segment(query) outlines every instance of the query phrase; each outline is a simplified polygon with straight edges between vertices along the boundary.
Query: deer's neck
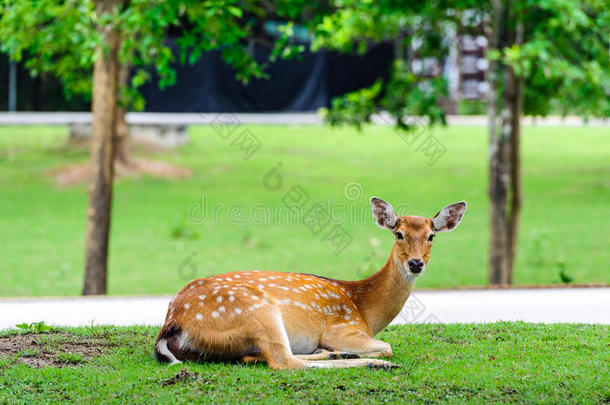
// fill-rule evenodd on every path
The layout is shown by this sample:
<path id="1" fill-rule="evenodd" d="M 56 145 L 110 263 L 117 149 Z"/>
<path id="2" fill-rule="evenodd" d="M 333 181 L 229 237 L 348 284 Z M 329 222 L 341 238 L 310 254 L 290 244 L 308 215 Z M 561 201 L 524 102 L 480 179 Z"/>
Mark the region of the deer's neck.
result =
<path id="1" fill-rule="evenodd" d="M 356 281 L 344 282 L 344 286 L 351 292 L 352 298 L 374 335 L 383 329 L 396 317 L 403 307 L 414 287 L 415 280 L 409 277 L 398 262 L 394 247 L 389 258 L 380 270 L 367 279 Z"/>

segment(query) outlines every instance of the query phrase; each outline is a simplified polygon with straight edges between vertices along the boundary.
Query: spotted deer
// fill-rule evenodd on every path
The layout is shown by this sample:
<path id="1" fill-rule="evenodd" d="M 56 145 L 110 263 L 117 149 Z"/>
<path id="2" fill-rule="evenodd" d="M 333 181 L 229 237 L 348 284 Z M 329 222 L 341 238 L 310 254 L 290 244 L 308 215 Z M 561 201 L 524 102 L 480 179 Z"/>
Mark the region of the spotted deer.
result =
<path id="1" fill-rule="evenodd" d="M 388 259 L 378 272 L 363 280 L 355 281 L 337 280 L 315 275 L 284 272 L 256 271 L 232 272 L 191 281 L 171 301 L 154 349 L 157 360 L 161 362 L 180 363 L 185 360 L 196 361 L 224 361 L 265 362 L 273 369 L 284 369 L 350 367 L 395 367 L 393 363 L 376 358 L 392 356 L 392 347 L 388 344 L 373 337 L 386 327 L 401 310 L 413 289 L 416 280 L 424 271 L 429 259 L 435 233 L 451 231 L 458 226 L 466 209 L 466 202 L 459 202 L 445 207 L 432 218 L 413 216 L 397 217 L 392 206 L 379 198 L 371 197 L 371 204 L 374 218 L 379 226 L 392 232 L 396 237 Z"/>

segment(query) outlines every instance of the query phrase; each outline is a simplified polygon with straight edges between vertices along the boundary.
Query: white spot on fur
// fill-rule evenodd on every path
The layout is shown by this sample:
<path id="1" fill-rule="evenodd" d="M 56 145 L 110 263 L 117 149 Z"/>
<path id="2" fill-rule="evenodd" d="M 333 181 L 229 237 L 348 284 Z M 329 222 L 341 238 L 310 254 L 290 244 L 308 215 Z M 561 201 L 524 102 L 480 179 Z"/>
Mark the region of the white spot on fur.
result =
<path id="1" fill-rule="evenodd" d="M 226 310 L 224 306 L 220 306 L 218 309 L 219 312 L 225 312 Z"/>
<path id="2" fill-rule="evenodd" d="M 212 315 L 214 318 L 218 318 L 220 315 L 217 311 L 213 311 L 212 314 Z"/>
<path id="3" fill-rule="evenodd" d="M 298 301 L 296 301 L 295 300 L 294 305 L 299 307 L 303 309 L 308 309 L 308 306 Z"/>
<path id="4" fill-rule="evenodd" d="M 242 313 L 242 310 L 239 308 L 237 306 L 234 310 L 234 312 L 237 316 L 238 315 Z"/>
<path id="5" fill-rule="evenodd" d="M 187 311 L 190 307 L 190 304 L 188 303 L 184 304 L 185 311 L 186 309 Z"/>
<path id="6" fill-rule="evenodd" d="M 230 295 L 232 296 L 229 296 L 229 301 L 232 302 L 234 301 L 234 296 Z"/>
<path id="7" fill-rule="evenodd" d="M 204 300 L 206 297 L 206 295 L 204 294 L 200 295 L 199 294 L 199 299 L 202 300 Z"/>
<path id="8" fill-rule="evenodd" d="M 216 300 L 218 301 L 216 302 L 221 302 L 222 300 L 222 296 L 218 296 Z"/>
<path id="9" fill-rule="evenodd" d="M 197 313 L 195 317 L 196 317 L 197 320 L 201 320 L 203 319 L 203 315 L 199 313 Z"/>

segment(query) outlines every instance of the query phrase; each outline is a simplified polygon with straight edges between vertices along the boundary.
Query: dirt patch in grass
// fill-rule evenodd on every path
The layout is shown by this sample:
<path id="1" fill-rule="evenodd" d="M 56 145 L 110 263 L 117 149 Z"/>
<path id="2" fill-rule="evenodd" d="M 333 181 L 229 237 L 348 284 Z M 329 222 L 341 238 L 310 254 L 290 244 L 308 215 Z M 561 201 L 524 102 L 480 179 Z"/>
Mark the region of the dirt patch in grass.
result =
<path id="1" fill-rule="evenodd" d="M 79 337 L 80 336 L 62 333 L 54 333 L 50 334 L 22 334 L 5 337 L 0 337 L 0 357 L 8 356 L 13 357 L 18 361 L 32 367 L 45 367 L 52 366 L 59 367 L 72 366 L 87 362 L 88 358 L 100 356 L 107 348 L 113 346 L 100 339 Z"/>
<path id="2" fill-rule="evenodd" d="M 199 373 L 195 373 L 191 372 L 184 368 L 174 376 L 160 381 L 161 386 L 166 386 L 173 385 L 179 383 L 194 381 L 199 381 Z"/>
<path id="3" fill-rule="evenodd" d="M 170 180 L 184 179 L 190 177 L 192 173 L 190 169 L 177 165 L 165 162 L 142 159 L 133 159 L 129 165 L 119 164 L 115 164 L 115 175 L 119 178 L 137 178 L 145 176 Z M 56 185 L 60 187 L 68 187 L 80 184 L 86 182 L 89 178 L 89 163 L 84 163 L 61 168 L 50 171 L 49 174 L 55 181 Z"/>

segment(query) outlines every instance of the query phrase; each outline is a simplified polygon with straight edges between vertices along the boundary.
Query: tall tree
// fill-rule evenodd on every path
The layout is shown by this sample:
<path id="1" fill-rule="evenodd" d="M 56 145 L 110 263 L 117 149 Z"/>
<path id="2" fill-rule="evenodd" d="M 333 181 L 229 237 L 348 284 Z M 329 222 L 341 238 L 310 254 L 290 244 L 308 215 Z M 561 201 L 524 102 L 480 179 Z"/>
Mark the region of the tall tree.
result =
<path id="1" fill-rule="evenodd" d="M 99 29 L 102 40 L 97 48 L 93 73 L 93 86 L 92 109 L 93 116 L 90 161 L 90 177 L 88 191 L 85 272 L 83 294 L 105 294 L 107 287 L 107 264 L 110 223 L 114 161 L 114 142 L 113 137 L 115 133 L 119 62 L 118 53 L 120 41 L 118 31 L 114 25 L 105 26 L 101 25 Z M 125 6 L 123 0 L 97 0 L 95 4 L 98 17 L 110 14 L 116 9 Z"/>
<path id="2" fill-rule="evenodd" d="M 578 114 L 582 116 L 610 116 L 610 11 L 603 0 L 589 0 L 578 2 L 559 0 L 491 0 L 483 3 L 467 0 L 450 2 L 439 0 L 428 2 L 389 1 L 373 2 L 343 0 L 330 3 L 335 9 L 316 26 L 314 47 L 326 47 L 346 51 L 364 51 L 372 41 L 391 40 L 399 45 L 390 79 L 334 100 L 325 118 L 333 125 L 350 124 L 359 126 L 371 120 L 372 113 L 385 109 L 395 118 L 397 127 L 402 130 L 411 130 L 409 115 L 425 115 L 430 123 L 445 122 L 445 112 L 441 102 L 447 93 L 447 83 L 440 77 L 430 77 L 413 70 L 413 57 L 432 57 L 442 60 L 456 40 L 459 24 L 473 18 L 486 24 L 490 48 L 487 56 L 491 63 L 488 73 L 490 88 L 488 100 L 489 134 L 490 260 L 490 284 L 511 284 L 522 199 L 520 163 L 520 119 L 523 114 L 544 115 L 553 112 Z"/>
<path id="3" fill-rule="evenodd" d="M 173 1 L 123 0 L 94 1 L 60 0 L 7 0 L 0 4 L 0 40 L 3 49 L 15 60 L 23 60 L 33 75 L 43 72 L 51 72 L 61 79 L 68 94 L 79 93 L 91 94 L 93 112 L 87 231 L 86 238 L 84 294 L 104 294 L 107 290 L 107 262 L 112 200 L 113 164 L 118 145 L 119 156 L 125 152 L 124 123 L 125 96 L 137 108 L 144 105 L 136 89 L 151 78 L 150 67 L 156 68 L 161 87 L 175 82 L 175 74 L 171 64 L 175 58 L 166 37 L 170 28 L 179 33 L 176 40 L 180 55 L 180 61 L 193 63 L 201 57 L 204 51 L 219 49 L 225 61 L 234 67 L 236 78 L 246 81 L 251 77 L 263 77 L 262 69 L 248 52 L 244 39 L 250 36 L 254 27 L 261 19 L 244 19 L 244 9 L 252 11 L 254 16 L 264 15 L 266 8 L 255 2 L 242 2 L 237 0 L 202 2 L 195 0 Z M 127 66 L 133 66 L 133 71 L 129 85 L 121 90 L 128 77 Z M 294 6 L 286 6 L 284 12 L 295 13 Z M 120 96 L 123 103 L 120 108 L 117 102 Z"/>
<path id="4" fill-rule="evenodd" d="M 515 74 L 515 70 L 499 59 L 493 59 L 487 74 L 491 90 L 488 97 L 489 131 L 489 155 L 490 243 L 490 272 L 489 279 L 491 284 L 510 284 L 512 280 L 512 271 L 522 199 L 519 150 L 520 138 L 520 117 L 522 110 L 522 102 L 523 82 L 522 77 Z M 514 1 L 493 0 L 489 36 L 491 48 L 496 50 L 523 45 L 523 23 L 516 15 Z"/>

